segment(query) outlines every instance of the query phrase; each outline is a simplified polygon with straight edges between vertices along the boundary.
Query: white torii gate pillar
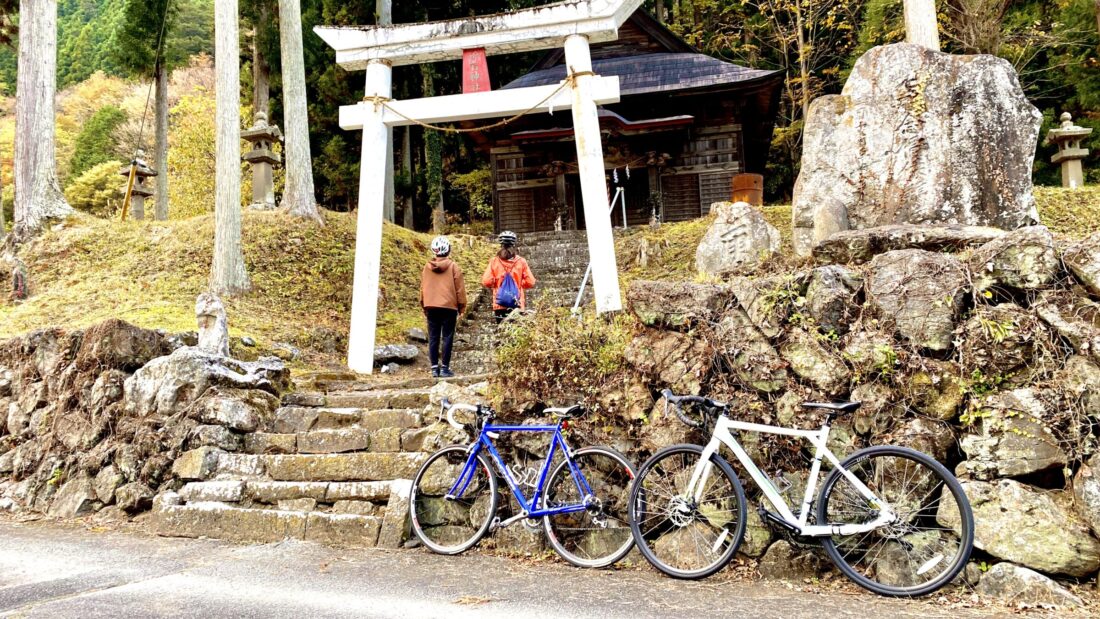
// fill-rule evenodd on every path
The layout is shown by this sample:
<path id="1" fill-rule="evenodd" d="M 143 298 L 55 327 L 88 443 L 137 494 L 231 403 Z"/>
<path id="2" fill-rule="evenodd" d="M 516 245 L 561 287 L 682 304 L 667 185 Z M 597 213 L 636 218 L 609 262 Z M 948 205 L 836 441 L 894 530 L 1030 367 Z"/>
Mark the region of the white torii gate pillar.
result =
<path id="1" fill-rule="evenodd" d="M 348 367 L 357 372 L 372 373 L 378 310 L 379 281 L 383 222 L 386 200 L 387 170 L 389 166 L 388 145 L 392 144 L 389 128 L 384 121 L 385 108 L 379 103 L 366 105 L 362 128 L 362 146 L 354 269 L 348 357 Z M 392 65 L 388 60 L 374 59 L 366 67 L 366 97 L 390 98 L 392 91 Z"/>
<path id="2" fill-rule="evenodd" d="M 572 112 L 589 252 L 597 312 L 620 311 L 622 307 L 603 157 L 602 142 L 597 110 L 592 91 L 592 65 L 588 38 L 583 35 L 571 35 L 566 39 L 564 47 L 568 74 L 573 75 Z"/>

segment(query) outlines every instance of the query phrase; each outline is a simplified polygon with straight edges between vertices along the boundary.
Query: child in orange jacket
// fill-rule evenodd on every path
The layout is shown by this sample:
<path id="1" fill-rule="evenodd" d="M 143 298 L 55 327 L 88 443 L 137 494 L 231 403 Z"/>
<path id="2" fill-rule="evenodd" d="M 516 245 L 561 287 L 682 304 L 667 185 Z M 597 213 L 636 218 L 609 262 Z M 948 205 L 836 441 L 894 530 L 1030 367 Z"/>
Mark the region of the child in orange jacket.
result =
<path id="1" fill-rule="evenodd" d="M 502 247 L 496 256 L 491 259 L 482 277 L 482 285 L 492 290 L 494 315 L 498 324 L 502 321 L 516 309 L 525 309 L 525 290 L 535 287 L 536 281 L 526 260 L 515 251 L 515 246 L 518 240 L 517 234 L 510 231 L 504 231 L 498 237 Z M 497 303 L 499 290 L 508 272 L 512 275 L 519 291 L 519 307 L 506 307 Z"/>

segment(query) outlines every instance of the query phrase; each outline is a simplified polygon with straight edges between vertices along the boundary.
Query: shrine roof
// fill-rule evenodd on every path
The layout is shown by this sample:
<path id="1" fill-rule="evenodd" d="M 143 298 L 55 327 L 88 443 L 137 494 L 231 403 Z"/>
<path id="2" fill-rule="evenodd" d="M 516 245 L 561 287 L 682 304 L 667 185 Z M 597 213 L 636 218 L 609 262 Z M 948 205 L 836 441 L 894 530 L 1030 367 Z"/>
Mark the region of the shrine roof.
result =
<path id="1" fill-rule="evenodd" d="M 618 76 L 620 80 L 620 91 L 623 96 L 652 93 L 734 86 L 745 87 L 782 79 L 780 72 L 748 68 L 720 60 L 700 53 L 666 52 L 593 59 L 593 71 L 602 76 Z M 549 68 L 533 71 L 506 85 L 502 89 L 547 85 L 561 82 L 566 76 L 566 66 L 558 65 Z"/>

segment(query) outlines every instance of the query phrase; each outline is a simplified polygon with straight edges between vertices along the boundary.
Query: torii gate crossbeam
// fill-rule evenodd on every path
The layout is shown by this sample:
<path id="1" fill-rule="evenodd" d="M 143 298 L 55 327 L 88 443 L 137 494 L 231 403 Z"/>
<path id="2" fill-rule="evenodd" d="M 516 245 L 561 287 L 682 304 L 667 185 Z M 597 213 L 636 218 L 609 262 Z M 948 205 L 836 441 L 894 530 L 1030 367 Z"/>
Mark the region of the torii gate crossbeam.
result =
<path id="1" fill-rule="evenodd" d="M 343 129 L 363 130 L 348 366 L 356 372 L 372 373 L 376 329 L 388 127 L 415 122 L 436 123 L 515 115 L 533 108 L 533 112 L 570 107 L 573 122 L 597 312 L 619 311 L 622 306 L 605 177 L 597 104 L 618 102 L 618 78 L 602 78 L 593 74 L 589 42 L 615 40 L 619 26 L 640 6 L 642 0 L 574 0 L 497 15 L 428 23 L 363 27 L 316 27 L 315 32 L 337 51 L 337 62 L 347 70 L 366 70 L 365 101 L 340 109 L 340 123 Z M 564 46 L 568 77 L 564 85 L 524 88 L 392 102 L 392 66 L 461 59 L 463 50 L 482 48 L 490 55 L 545 49 Z"/>

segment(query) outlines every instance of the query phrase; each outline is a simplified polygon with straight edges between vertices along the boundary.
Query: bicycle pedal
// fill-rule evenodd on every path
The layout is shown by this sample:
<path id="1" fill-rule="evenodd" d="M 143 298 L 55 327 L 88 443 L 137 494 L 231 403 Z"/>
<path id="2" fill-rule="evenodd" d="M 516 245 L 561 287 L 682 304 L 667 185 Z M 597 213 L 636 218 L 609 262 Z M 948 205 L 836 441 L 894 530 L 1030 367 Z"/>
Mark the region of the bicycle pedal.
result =
<path id="1" fill-rule="evenodd" d="M 489 532 L 493 532 L 502 527 L 502 522 L 500 516 L 495 516 L 492 521 L 489 528 Z"/>

